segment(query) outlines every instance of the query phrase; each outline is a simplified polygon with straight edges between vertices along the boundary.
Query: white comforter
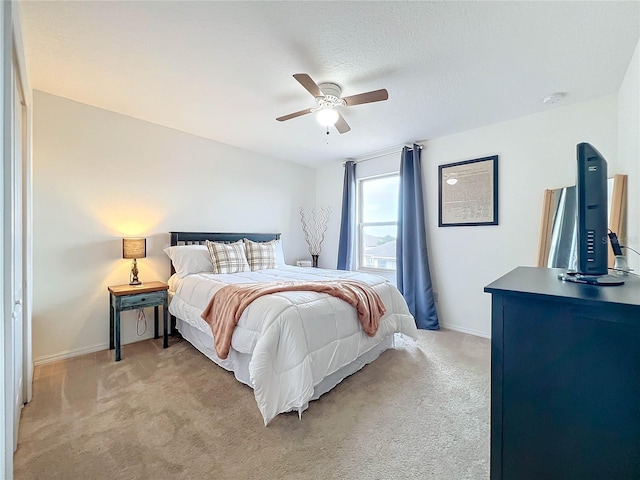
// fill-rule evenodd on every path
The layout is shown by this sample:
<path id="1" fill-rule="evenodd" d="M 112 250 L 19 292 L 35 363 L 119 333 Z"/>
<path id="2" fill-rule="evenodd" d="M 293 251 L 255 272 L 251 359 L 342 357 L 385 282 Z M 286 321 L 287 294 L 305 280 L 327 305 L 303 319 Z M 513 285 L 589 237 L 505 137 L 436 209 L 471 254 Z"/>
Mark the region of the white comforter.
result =
<path id="1" fill-rule="evenodd" d="M 192 274 L 180 279 L 174 275 L 170 280 L 170 290 L 174 293 L 169 308 L 170 313 L 211 335 L 211 329 L 199 316 L 215 292 L 226 284 L 303 280 L 317 281 L 346 278 L 362 281 L 372 286 L 384 302 L 387 312 L 382 318 L 378 332 L 374 337 L 368 337 L 362 330 L 355 309 L 342 300 L 325 294 L 313 292 L 285 292 L 264 296 L 254 301 L 243 313 L 233 334 L 231 348 L 238 352 L 252 355 L 249 365 L 250 381 L 259 408 L 266 424 L 278 414 L 294 409 L 303 410 L 313 395 L 314 387 L 327 376 L 353 361 L 393 333 L 401 333 L 416 338 L 416 326 L 403 297 L 393 285 L 382 277 L 356 272 L 284 266 L 276 269 L 230 274 Z M 233 371 L 233 364 L 221 360 L 219 364 Z"/>

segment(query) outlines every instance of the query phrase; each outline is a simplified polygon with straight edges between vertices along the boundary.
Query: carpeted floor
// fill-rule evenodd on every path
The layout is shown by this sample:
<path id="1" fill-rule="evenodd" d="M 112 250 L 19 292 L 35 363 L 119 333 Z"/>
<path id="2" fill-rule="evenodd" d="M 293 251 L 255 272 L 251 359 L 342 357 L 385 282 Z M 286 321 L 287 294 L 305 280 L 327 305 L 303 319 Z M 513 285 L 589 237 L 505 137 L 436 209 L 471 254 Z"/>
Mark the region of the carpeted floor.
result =
<path id="1" fill-rule="evenodd" d="M 169 349 L 161 349 L 161 340 L 150 340 L 123 346 L 123 362 L 113 362 L 113 352 L 105 351 L 35 368 L 34 399 L 23 410 L 15 463 L 15 479 L 346 479 L 486 479 L 489 475 L 490 340 L 451 331 L 420 331 L 419 341 L 389 351 L 312 404 L 299 421 L 297 413 L 281 414 L 265 428 L 251 389 L 237 382 L 232 374 L 216 366 L 184 341 L 173 338 Z"/>

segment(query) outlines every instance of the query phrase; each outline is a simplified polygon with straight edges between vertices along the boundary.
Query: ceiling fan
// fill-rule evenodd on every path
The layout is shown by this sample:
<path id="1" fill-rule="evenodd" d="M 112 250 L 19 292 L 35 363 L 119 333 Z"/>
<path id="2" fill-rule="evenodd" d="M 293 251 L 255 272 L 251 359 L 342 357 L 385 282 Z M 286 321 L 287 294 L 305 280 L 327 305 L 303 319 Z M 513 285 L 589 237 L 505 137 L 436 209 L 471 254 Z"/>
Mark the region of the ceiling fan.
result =
<path id="1" fill-rule="evenodd" d="M 324 126 L 334 125 L 340 134 L 348 132 L 352 129 L 347 123 L 344 118 L 336 108 L 343 106 L 351 106 L 387 100 L 388 98 L 388 93 L 386 89 L 382 89 L 345 97 L 341 97 L 341 87 L 334 83 L 323 83 L 317 84 L 309 75 L 302 73 L 292 75 L 306 90 L 314 96 L 317 106 L 279 117 L 276 120 L 281 122 L 295 118 L 309 113 L 318 112 L 318 121 Z"/>

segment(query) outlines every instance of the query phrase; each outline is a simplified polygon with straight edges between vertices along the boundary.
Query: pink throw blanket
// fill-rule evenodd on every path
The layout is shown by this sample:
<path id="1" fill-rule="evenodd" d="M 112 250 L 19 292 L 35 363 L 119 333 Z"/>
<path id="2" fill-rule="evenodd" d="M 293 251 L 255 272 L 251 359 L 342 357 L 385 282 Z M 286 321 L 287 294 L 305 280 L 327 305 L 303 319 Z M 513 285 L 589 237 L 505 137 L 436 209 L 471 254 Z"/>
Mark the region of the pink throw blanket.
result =
<path id="1" fill-rule="evenodd" d="M 284 282 L 260 284 L 239 284 L 227 285 L 216 292 L 201 315 L 204 320 L 210 325 L 214 338 L 214 345 L 217 355 L 222 359 L 227 358 L 230 349 L 233 332 L 245 308 L 254 300 L 264 295 L 287 291 L 313 291 L 328 294 L 341 299 L 356 308 L 359 320 L 365 333 L 369 336 L 374 336 L 377 331 L 381 318 L 386 312 L 385 306 L 379 296 L 369 285 L 351 280 L 337 280 L 333 281 L 303 282 Z"/>

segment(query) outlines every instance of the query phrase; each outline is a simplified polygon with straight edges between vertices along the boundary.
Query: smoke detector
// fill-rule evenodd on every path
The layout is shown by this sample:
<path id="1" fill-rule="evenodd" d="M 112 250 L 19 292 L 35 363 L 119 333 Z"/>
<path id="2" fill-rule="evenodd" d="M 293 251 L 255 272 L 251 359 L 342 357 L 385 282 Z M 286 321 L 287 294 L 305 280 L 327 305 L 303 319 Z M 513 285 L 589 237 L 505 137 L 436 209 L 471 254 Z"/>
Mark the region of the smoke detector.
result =
<path id="1" fill-rule="evenodd" d="M 558 102 L 563 99 L 566 95 L 567 94 L 562 92 L 558 92 L 547 96 L 543 98 L 542 103 L 546 105 L 553 104 L 557 103 Z"/>

